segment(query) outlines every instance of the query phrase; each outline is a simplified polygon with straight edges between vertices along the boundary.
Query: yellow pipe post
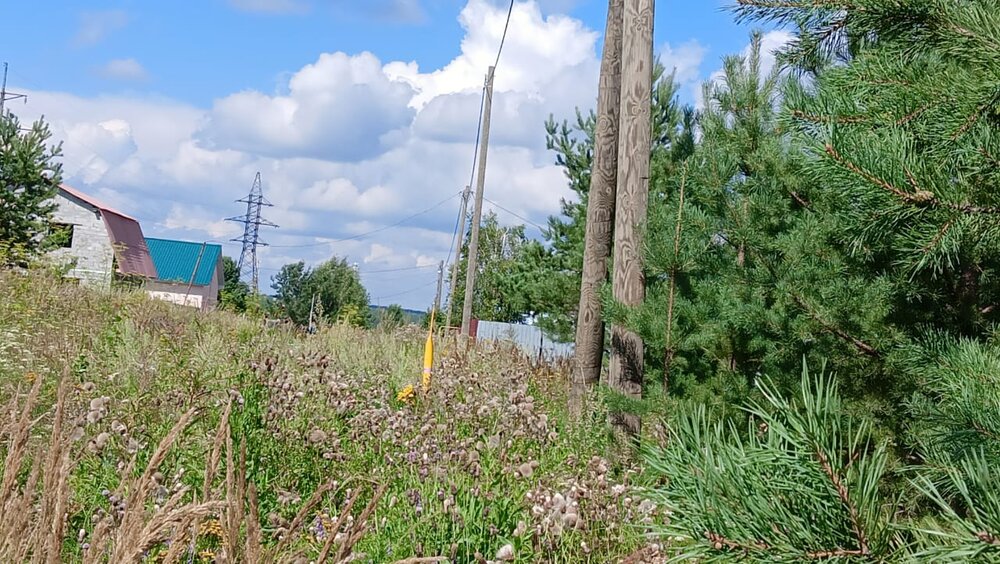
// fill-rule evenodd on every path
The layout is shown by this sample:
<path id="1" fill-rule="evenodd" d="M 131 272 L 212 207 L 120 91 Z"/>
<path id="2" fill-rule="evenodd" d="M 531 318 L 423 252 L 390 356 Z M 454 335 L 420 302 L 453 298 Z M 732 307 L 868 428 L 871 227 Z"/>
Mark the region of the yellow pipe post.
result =
<path id="1" fill-rule="evenodd" d="M 429 333 L 425 344 L 424 359 L 422 378 L 422 385 L 424 393 L 428 392 L 430 388 L 433 362 L 433 339 L 435 315 L 436 311 L 432 309 L 431 317 L 429 325 Z"/>

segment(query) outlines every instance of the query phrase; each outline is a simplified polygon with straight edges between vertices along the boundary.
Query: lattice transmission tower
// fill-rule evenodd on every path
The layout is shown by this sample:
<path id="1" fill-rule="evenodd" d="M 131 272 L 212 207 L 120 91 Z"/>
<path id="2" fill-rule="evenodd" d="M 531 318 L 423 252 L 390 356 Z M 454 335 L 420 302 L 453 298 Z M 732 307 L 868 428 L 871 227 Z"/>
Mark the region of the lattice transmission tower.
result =
<path id="1" fill-rule="evenodd" d="M 244 232 L 242 237 L 232 239 L 233 242 L 242 242 L 242 249 L 238 265 L 241 280 L 247 283 L 255 294 L 259 292 L 259 268 L 257 252 L 257 246 L 268 246 L 259 239 L 259 230 L 261 226 L 278 228 L 277 225 L 261 217 L 262 208 L 274 206 L 263 196 L 262 189 L 261 174 L 257 171 L 250 193 L 246 198 L 237 200 L 238 203 L 247 203 L 246 215 L 228 218 L 226 220 L 244 224 Z"/>

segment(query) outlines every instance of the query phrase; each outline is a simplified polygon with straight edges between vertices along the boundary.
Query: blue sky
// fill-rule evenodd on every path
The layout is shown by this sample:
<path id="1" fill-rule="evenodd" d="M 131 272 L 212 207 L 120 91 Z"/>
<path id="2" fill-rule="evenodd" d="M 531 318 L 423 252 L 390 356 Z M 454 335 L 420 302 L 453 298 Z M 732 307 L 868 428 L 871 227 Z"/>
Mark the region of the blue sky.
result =
<path id="1" fill-rule="evenodd" d="M 9 88 L 29 94 L 28 104 L 12 106 L 26 120 L 44 114 L 64 145 L 66 181 L 140 218 L 146 235 L 226 242 L 238 227 L 221 219 L 241 212 L 233 201 L 246 192 L 257 169 L 263 173 L 266 194 L 276 204 L 270 216 L 283 227 L 266 235 L 275 246 L 261 253 L 265 279 L 283 263 L 300 259 L 312 263 L 337 254 L 359 264 L 373 299 L 424 309 L 432 297 L 436 261 L 446 259 L 458 204 L 456 198 L 397 227 L 359 238 L 459 193 L 470 172 L 481 79 L 495 50 L 506 12 L 506 2 L 487 0 L 183 0 L 168 2 L 89 0 L 50 0 L 43 3 L 10 3 L 0 21 L 0 58 L 11 65 Z M 598 0 L 518 0 L 496 82 L 497 93 L 486 196 L 538 224 L 558 209 L 559 199 L 567 195 L 564 180 L 545 149 L 542 121 L 549 113 L 571 118 L 575 106 L 592 107 L 607 2 Z M 678 65 L 682 99 L 693 103 L 698 85 L 720 67 L 721 56 L 745 49 L 750 28 L 736 25 L 721 2 L 660 1 L 656 6 L 655 47 L 667 65 Z M 520 221 L 500 210 L 502 222 Z M 238 248 L 227 243 L 226 254 L 238 254 Z M 785 38 L 777 32 L 770 43 L 777 45 Z"/>

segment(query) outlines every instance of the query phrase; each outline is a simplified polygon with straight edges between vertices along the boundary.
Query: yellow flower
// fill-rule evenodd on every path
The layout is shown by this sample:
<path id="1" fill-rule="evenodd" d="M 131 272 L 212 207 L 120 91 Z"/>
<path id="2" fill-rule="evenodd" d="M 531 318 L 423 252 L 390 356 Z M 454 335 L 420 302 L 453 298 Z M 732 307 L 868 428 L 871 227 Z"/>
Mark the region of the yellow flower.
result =
<path id="1" fill-rule="evenodd" d="M 202 523 L 199 529 L 199 534 L 202 536 L 213 536 L 218 538 L 222 538 L 222 527 L 219 520 L 209 520 Z"/>
<path id="2" fill-rule="evenodd" d="M 25 374 L 24 379 L 26 383 L 30 384 L 34 383 L 35 379 L 37 378 L 37 374 L 33 372 L 29 372 Z"/>
<path id="3" fill-rule="evenodd" d="M 213 551 L 207 550 L 203 550 L 198 553 L 199 558 L 208 561 L 213 561 L 216 555 Z"/>
<path id="4" fill-rule="evenodd" d="M 397 395 L 397 401 L 406 402 L 410 400 L 415 395 L 415 390 L 413 385 L 408 385 L 400 390 Z"/>

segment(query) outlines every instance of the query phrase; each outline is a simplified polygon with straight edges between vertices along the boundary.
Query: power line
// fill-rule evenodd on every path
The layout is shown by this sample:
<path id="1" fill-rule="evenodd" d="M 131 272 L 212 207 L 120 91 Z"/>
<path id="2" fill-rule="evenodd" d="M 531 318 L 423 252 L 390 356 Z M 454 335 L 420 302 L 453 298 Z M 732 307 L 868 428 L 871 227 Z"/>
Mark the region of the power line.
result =
<path id="1" fill-rule="evenodd" d="M 393 298 L 409 294 L 430 286 L 436 284 L 437 282 L 436 278 L 428 283 L 417 286 L 405 291 L 383 296 L 376 297 L 376 302 L 380 302 L 386 299 Z"/>
<path id="2" fill-rule="evenodd" d="M 459 237 L 464 237 L 464 233 L 458 233 L 463 230 L 460 226 L 463 215 L 467 215 L 467 199 L 470 188 L 473 184 L 475 177 L 478 154 L 482 131 L 482 116 L 485 105 L 487 92 L 485 84 L 481 91 L 481 96 L 479 114 L 477 118 L 477 129 L 476 138 L 474 146 L 474 155 L 470 172 L 470 178 L 466 188 L 463 192 L 464 197 L 461 206 L 459 216 L 457 217 L 452 240 L 446 260 L 446 264 L 450 263 L 452 255 L 452 249 L 456 247 L 456 242 Z"/>
<path id="3" fill-rule="evenodd" d="M 341 242 L 360 239 L 398 226 L 410 220 L 430 212 L 458 196 L 462 193 L 459 192 L 421 211 L 401 219 L 395 223 L 353 236 L 337 239 L 332 239 L 315 243 L 292 245 L 271 245 L 272 248 L 300 248 L 321 246 Z"/>
<path id="4" fill-rule="evenodd" d="M 439 265 L 427 265 L 397 268 L 374 270 L 359 270 L 358 273 L 362 275 L 390 273 L 410 271 L 423 270 L 436 267 Z M 281 268 L 260 267 L 259 269 L 263 271 L 276 272 L 280 272 Z"/>
<path id="5" fill-rule="evenodd" d="M 508 10 L 506 21 L 504 29 L 498 51 L 494 67 L 498 66 L 499 59 L 502 52 L 505 40 L 510 22 L 514 5 L 514 0 L 511 0 Z"/>
<path id="6" fill-rule="evenodd" d="M 545 228 L 538 224 L 508 209 L 501 205 L 496 202 L 484 197 L 486 201 L 503 211 L 535 227 L 544 233 Z"/>
<path id="7" fill-rule="evenodd" d="M 407 267 L 387 269 L 377 270 L 364 270 L 358 272 L 361 274 L 370 274 L 387 273 L 420 270 L 436 267 L 439 265 L 428 265 Z"/>

